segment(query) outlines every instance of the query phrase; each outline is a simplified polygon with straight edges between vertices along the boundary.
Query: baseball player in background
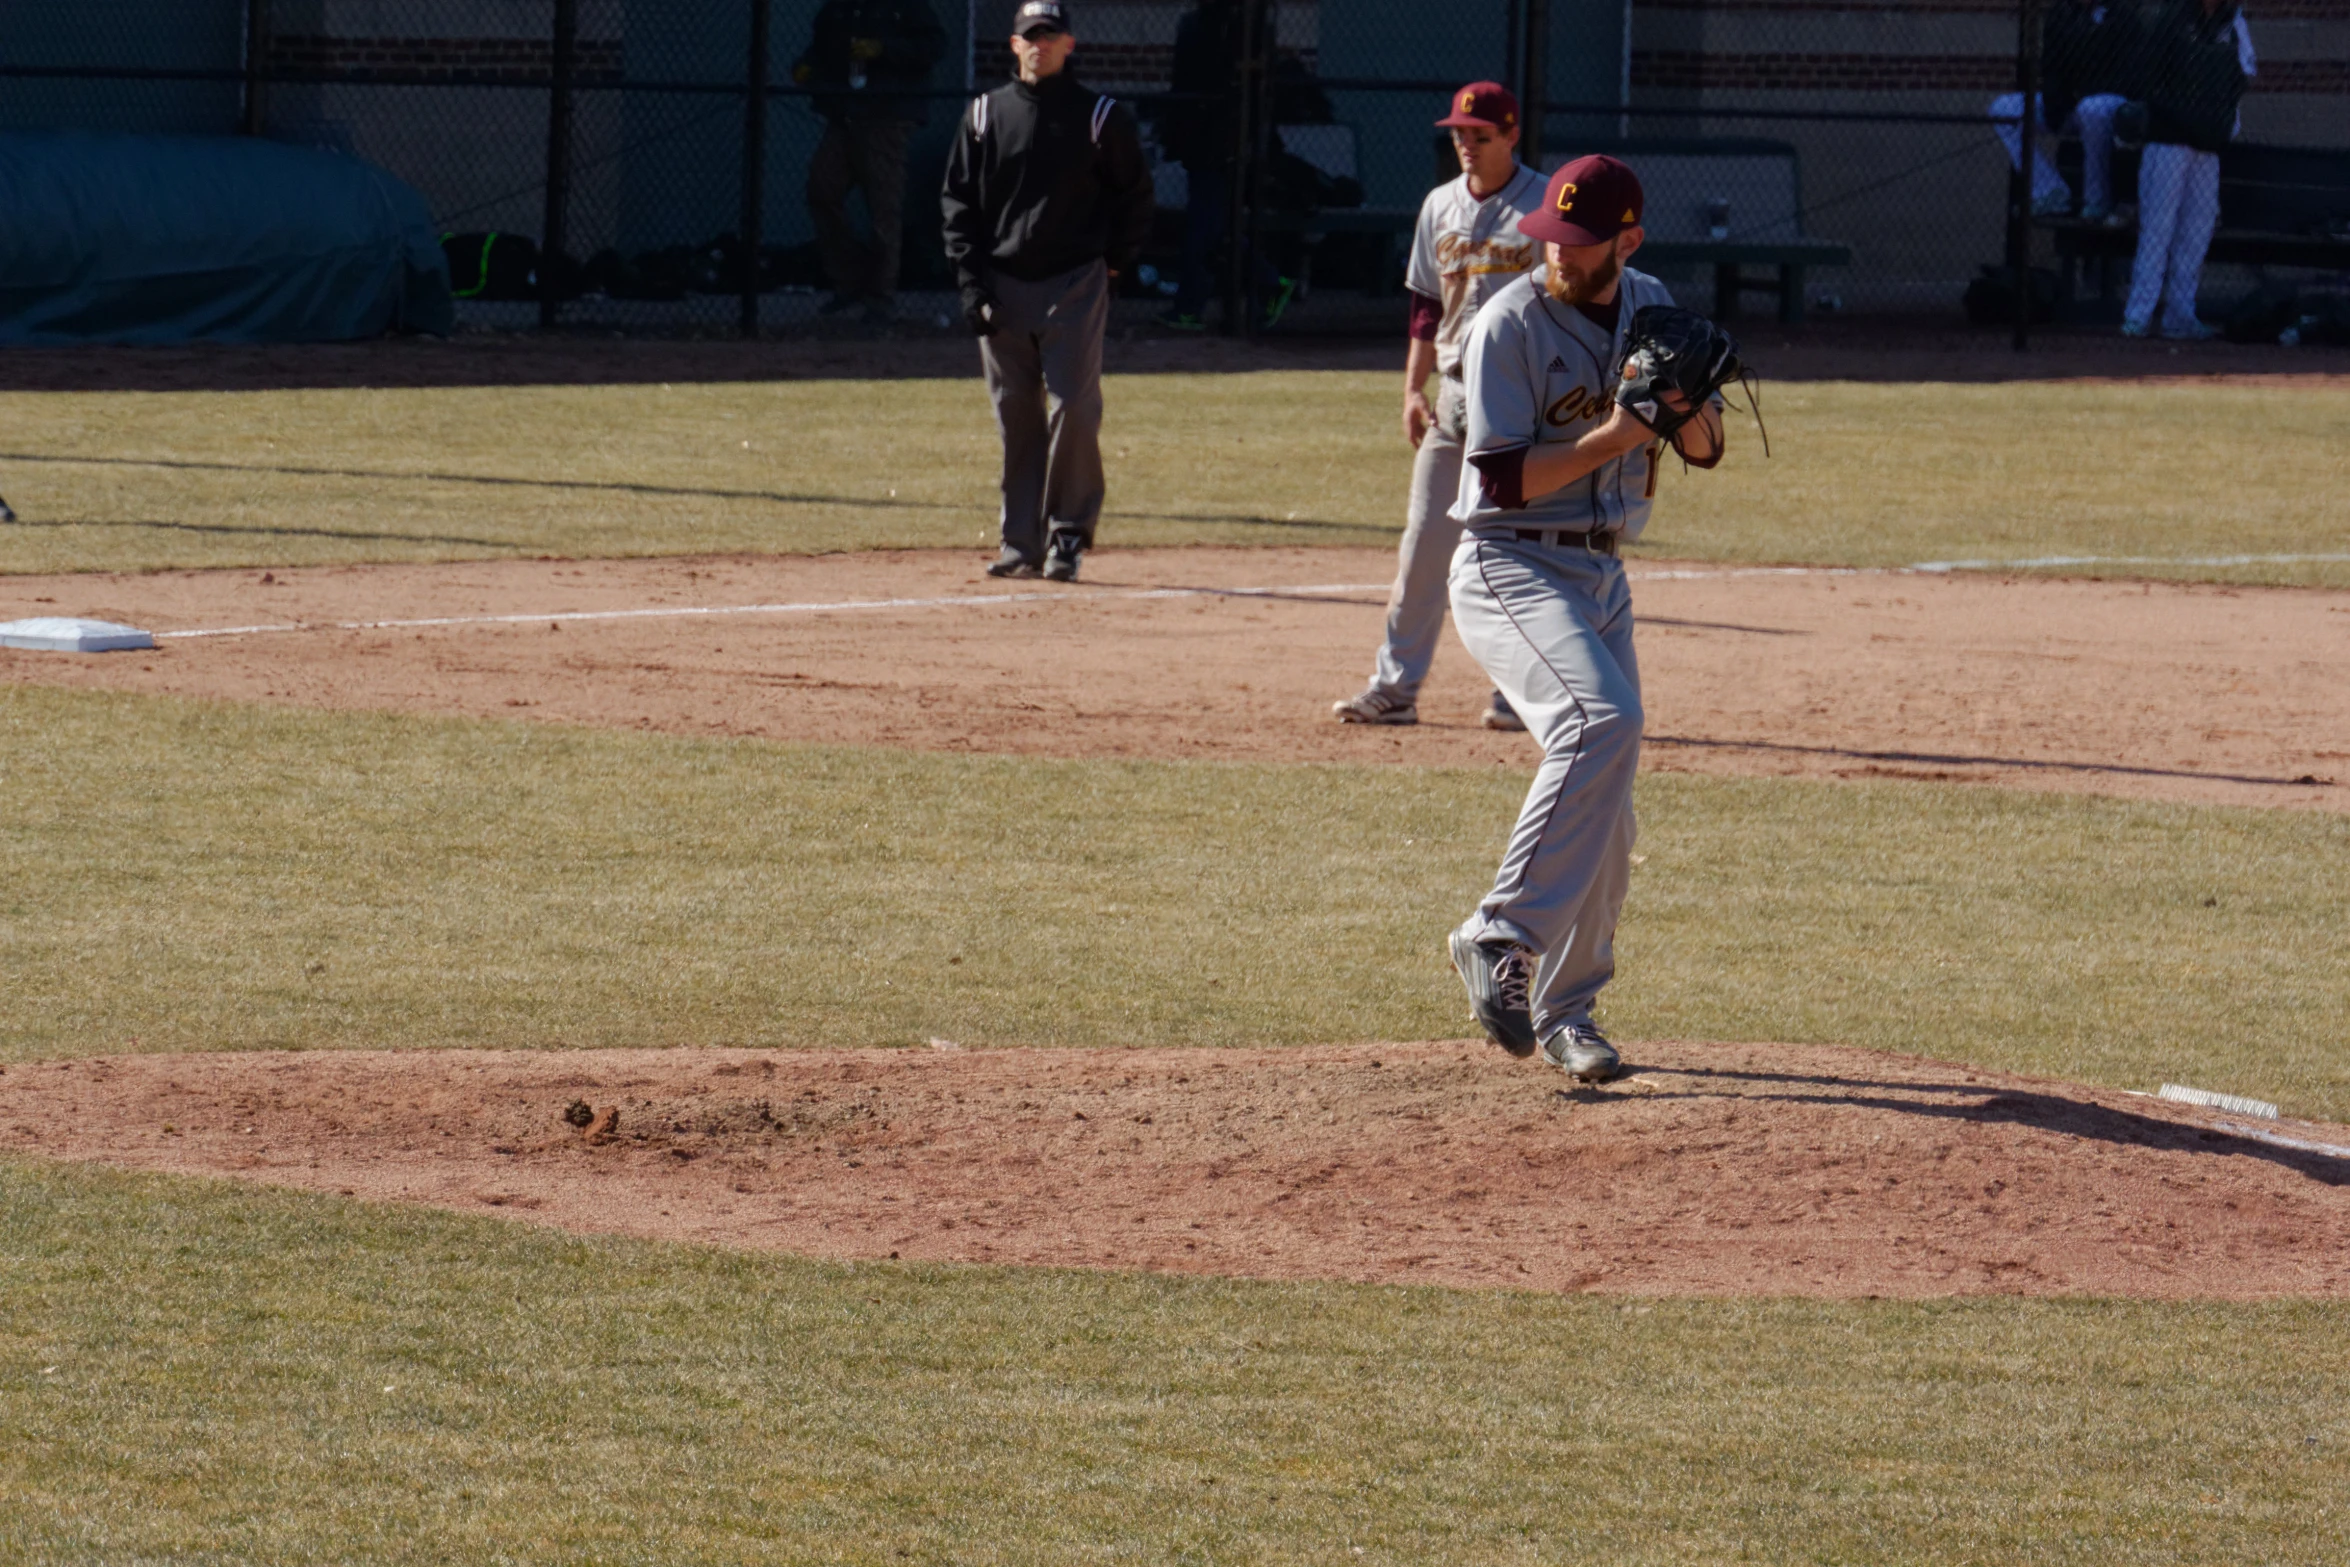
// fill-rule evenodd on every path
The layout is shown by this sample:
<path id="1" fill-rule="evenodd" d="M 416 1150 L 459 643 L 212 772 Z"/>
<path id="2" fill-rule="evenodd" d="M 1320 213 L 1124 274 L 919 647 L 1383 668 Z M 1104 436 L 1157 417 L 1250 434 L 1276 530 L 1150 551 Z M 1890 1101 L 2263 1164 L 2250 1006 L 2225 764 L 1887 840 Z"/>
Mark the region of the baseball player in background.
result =
<path id="1" fill-rule="evenodd" d="M 1334 705 L 1335 716 L 1343 723 L 1416 724 L 1416 696 L 1428 673 L 1444 623 L 1444 578 L 1462 527 L 1451 512 L 1460 487 L 1466 400 L 1461 387 L 1463 346 L 1472 322 L 1490 298 L 1537 263 L 1537 244 L 1518 229 L 1543 192 L 1543 177 L 1516 161 L 1521 125 L 1515 96 L 1498 83 L 1483 80 L 1459 89 L 1439 127 L 1449 129 L 1463 174 L 1429 193 L 1420 211 L 1406 278 L 1410 311 L 1402 431 L 1416 452 L 1398 565 L 1382 641 L 1367 689 Z M 1485 727 L 1515 730 L 1525 727 L 1497 690 L 1483 719 Z M 1433 405 L 1426 389 L 1432 372 L 1439 378 Z"/>
<path id="2" fill-rule="evenodd" d="M 1632 792 L 1643 722 L 1632 607 L 1619 547 L 1644 528 L 1665 442 L 1614 397 L 1635 311 L 1671 300 L 1659 281 L 1625 266 L 1641 244 L 1642 188 L 1629 166 L 1596 155 L 1562 166 L 1519 229 L 1544 247 L 1540 268 L 1507 284 L 1476 318 L 1465 343 L 1466 461 L 1454 513 L 1464 530 L 1450 569 L 1450 602 L 1459 637 L 1540 742 L 1544 754 L 1490 891 L 1449 942 L 1481 1026 L 1514 1056 L 1542 1055 L 1584 1082 L 1605 1080 L 1621 1062 L 1593 1019 L 1594 1002 L 1613 973 L 1613 935 L 1628 885 L 1634 831 Z M 1690 465 L 1711 468 L 1723 454 L 1721 403 L 1714 397 L 1669 442 Z"/>

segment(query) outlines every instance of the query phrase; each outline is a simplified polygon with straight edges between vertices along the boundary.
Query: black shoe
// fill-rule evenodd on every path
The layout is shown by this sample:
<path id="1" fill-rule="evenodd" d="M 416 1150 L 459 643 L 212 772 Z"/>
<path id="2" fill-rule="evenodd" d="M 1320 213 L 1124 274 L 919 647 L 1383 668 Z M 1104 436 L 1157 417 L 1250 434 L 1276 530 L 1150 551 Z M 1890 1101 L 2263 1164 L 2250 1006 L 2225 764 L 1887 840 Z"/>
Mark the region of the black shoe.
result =
<path id="1" fill-rule="evenodd" d="M 1007 544 L 1002 549 L 997 560 L 985 568 L 989 576 L 1003 578 L 1033 579 L 1040 575 L 1039 567 L 1019 550 Z"/>
<path id="2" fill-rule="evenodd" d="M 1468 992 L 1475 1017 L 1490 1038 L 1515 1058 L 1533 1056 L 1538 1043 L 1531 1021 L 1529 1001 L 1536 955 L 1518 943 L 1479 943 L 1457 928 L 1450 936 L 1451 961 Z"/>
<path id="3" fill-rule="evenodd" d="M 1085 547 L 1082 535 L 1070 530 L 1056 530 L 1051 537 L 1042 571 L 1044 579 L 1062 582 L 1074 582 L 1078 575 L 1080 558 Z"/>
<path id="4" fill-rule="evenodd" d="M 18 520 L 16 514 L 7 504 L 4 499 L 0 499 L 0 524 L 13 523 Z"/>

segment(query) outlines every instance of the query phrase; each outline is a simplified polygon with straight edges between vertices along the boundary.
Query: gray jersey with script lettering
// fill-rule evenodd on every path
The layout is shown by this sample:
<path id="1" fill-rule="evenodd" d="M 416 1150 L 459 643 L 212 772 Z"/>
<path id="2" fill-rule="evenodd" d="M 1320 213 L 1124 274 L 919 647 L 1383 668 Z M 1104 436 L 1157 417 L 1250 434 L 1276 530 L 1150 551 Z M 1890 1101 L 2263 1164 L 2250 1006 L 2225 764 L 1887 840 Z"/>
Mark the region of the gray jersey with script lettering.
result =
<path id="1" fill-rule="evenodd" d="M 1627 541 L 1637 539 L 1648 517 L 1656 483 L 1656 442 L 1643 446 L 1520 508 L 1498 507 L 1485 491 L 1475 460 L 1480 456 L 1577 440 L 1609 416 L 1627 330 L 1638 308 L 1673 303 L 1667 288 L 1654 277 L 1627 267 L 1621 275 L 1619 320 L 1612 334 L 1571 305 L 1559 303 L 1544 289 L 1545 268 L 1538 268 L 1499 291 L 1476 318 L 1464 348 L 1463 377 L 1468 392 L 1466 454 L 1460 489 L 1452 513 L 1469 531 L 1531 527 L 1617 532 Z"/>

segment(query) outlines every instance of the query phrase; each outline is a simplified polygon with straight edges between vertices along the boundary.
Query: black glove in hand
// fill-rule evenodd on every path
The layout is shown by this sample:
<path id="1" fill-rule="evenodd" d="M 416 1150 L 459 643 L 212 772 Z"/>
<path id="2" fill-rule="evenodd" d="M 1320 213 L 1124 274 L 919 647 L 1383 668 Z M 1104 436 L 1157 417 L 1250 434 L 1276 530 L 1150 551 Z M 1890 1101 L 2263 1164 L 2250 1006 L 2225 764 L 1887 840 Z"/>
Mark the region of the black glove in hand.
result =
<path id="1" fill-rule="evenodd" d="M 962 318 L 973 335 L 982 338 L 994 335 L 1001 325 L 1001 307 L 992 294 L 981 284 L 966 284 L 961 291 Z"/>

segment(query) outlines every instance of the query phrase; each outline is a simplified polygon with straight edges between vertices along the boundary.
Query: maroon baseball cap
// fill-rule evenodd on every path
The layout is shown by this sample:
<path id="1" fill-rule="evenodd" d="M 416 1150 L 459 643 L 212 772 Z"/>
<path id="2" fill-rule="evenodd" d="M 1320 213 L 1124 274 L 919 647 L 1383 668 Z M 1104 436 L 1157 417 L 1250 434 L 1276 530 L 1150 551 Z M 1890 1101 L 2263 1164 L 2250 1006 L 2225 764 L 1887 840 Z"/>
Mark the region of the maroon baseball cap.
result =
<path id="1" fill-rule="evenodd" d="M 1608 155 L 1592 155 L 1567 162 L 1550 177 L 1542 207 L 1519 220 L 1518 229 L 1529 237 L 1575 247 L 1603 244 L 1640 223 L 1645 199 L 1638 178 L 1626 164 Z"/>
<path id="2" fill-rule="evenodd" d="M 1518 127 L 1518 103 L 1514 95 L 1499 82 L 1479 81 L 1464 86 L 1452 96 L 1452 113 L 1434 123 L 1441 128 L 1487 128 L 1508 131 Z"/>

